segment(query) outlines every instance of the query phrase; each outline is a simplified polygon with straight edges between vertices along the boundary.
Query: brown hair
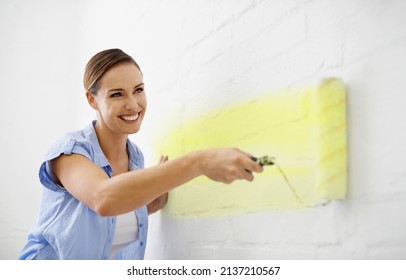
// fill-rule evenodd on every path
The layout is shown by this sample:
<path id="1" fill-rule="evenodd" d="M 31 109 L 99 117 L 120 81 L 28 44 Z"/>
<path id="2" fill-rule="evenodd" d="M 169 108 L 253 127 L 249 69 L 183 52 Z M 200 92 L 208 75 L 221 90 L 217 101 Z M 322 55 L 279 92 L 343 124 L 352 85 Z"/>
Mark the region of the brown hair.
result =
<path id="1" fill-rule="evenodd" d="M 120 49 L 108 49 L 98 53 L 91 58 L 87 64 L 85 69 L 84 78 L 84 88 L 95 96 L 100 86 L 100 80 L 105 73 L 111 68 L 115 65 L 125 62 L 132 63 L 141 71 L 140 67 L 133 58 L 124 52 Z"/>

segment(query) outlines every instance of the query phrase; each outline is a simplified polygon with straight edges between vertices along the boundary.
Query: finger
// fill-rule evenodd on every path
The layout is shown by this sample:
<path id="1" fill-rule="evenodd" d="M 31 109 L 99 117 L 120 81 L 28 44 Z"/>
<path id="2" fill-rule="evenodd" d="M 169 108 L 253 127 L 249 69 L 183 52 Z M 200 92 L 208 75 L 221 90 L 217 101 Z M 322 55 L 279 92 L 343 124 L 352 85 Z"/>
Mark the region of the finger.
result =
<path id="1" fill-rule="evenodd" d="M 165 155 L 161 155 L 159 162 L 159 163 L 163 163 L 167 161 L 168 160 L 168 156 L 167 155 L 163 156 Z"/>
<path id="2" fill-rule="evenodd" d="M 246 156 L 243 163 L 244 163 L 244 166 L 247 171 L 260 173 L 263 171 L 263 167 L 259 164 L 256 161 L 256 157 L 253 156 L 253 155 L 241 150 L 237 148 L 235 149 L 240 152 Z"/>
<path id="3" fill-rule="evenodd" d="M 244 179 L 251 182 L 252 180 L 253 182 L 254 177 L 253 173 L 249 171 L 247 171 L 245 170 L 243 178 Z"/>
<path id="4" fill-rule="evenodd" d="M 261 173 L 263 170 L 263 166 L 262 166 L 252 159 L 252 157 L 245 159 L 244 163 L 245 165 L 244 167 L 247 171 L 252 172 Z"/>

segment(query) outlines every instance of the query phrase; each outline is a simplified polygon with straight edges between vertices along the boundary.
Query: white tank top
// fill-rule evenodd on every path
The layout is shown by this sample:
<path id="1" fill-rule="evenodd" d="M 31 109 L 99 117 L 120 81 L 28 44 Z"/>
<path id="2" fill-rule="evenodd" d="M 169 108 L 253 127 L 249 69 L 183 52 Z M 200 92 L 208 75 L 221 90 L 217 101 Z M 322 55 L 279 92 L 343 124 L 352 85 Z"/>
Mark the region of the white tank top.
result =
<path id="1" fill-rule="evenodd" d="M 119 250 L 138 238 L 138 223 L 136 214 L 132 211 L 125 214 L 119 215 L 117 216 L 115 233 L 112 245 L 112 251 L 111 249 L 110 259 L 113 259 L 115 255 Z"/>

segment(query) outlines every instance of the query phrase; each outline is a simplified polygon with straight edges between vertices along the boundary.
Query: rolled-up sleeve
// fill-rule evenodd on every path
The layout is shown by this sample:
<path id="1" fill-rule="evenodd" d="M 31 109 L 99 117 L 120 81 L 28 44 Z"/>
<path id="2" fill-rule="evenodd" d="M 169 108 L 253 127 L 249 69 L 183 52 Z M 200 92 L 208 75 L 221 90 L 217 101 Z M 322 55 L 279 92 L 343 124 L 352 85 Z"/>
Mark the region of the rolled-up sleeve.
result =
<path id="1" fill-rule="evenodd" d="M 62 186 L 55 182 L 54 177 L 50 168 L 50 161 L 62 155 L 66 155 L 79 154 L 87 158 L 92 161 L 93 159 L 93 151 L 90 143 L 85 139 L 77 139 L 71 136 L 69 136 L 60 139 L 53 144 L 50 148 L 46 154 L 43 162 L 40 167 L 39 172 L 39 178 L 42 184 L 47 188 L 54 191 L 66 191 Z"/>

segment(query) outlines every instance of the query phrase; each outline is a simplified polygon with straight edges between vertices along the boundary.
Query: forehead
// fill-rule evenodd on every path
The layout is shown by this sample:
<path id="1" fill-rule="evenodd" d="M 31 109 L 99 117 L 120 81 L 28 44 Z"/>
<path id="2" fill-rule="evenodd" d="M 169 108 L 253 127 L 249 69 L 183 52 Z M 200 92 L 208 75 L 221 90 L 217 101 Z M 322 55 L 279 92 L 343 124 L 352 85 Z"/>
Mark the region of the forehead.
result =
<path id="1" fill-rule="evenodd" d="M 142 74 L 138 67 L 131 63 L 121 63 L 116 65 L 115 65 L 106 72 L 102 77 L 100 81 L 101 87 L 105 87 L 109 88 L 114 87 L 132 87 L 138 85 L 143 82 Z"/>

